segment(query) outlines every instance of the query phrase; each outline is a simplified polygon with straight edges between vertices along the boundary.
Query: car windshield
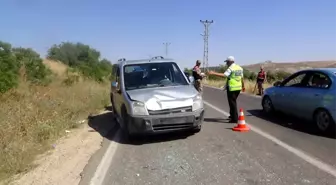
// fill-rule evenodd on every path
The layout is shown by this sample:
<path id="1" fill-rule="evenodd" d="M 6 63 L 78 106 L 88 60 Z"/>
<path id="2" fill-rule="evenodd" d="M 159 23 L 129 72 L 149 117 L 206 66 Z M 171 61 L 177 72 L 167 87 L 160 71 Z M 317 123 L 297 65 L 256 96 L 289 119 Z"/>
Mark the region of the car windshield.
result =
<path id="1" fill-rule="evenodd" d="M 125 89 L 128 90 L 140 89 L 144 88 L 163 87 L 169 86 L 188 85 L 188 83 L 185 78 L 182 72 L 179 68 L 176 63 L 172 62 L 166 62 L 162 63 L 146 63 L 140 64 L 124 65 L 124 79 Z"/>

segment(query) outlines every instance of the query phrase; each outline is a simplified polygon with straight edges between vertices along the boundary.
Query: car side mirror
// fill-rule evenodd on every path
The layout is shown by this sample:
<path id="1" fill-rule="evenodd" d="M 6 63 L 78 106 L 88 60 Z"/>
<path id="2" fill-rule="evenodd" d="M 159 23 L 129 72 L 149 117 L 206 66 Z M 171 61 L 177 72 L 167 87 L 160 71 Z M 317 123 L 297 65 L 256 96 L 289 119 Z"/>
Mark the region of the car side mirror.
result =
<path id="1" fill-rule="evenodd" d="M 281 82 L 280 81 L 276 81 L 273 85 L 273 86 L 278 87 L 280 86 Z"/>
<path id="2" fill-rule="evenodd" d="M 112 82 L 111 86 L 114 88 L 117 88 L 117 84 L 118 86 L 117 82 Z"/>
<path id="3" fill-rule="evenodd" d="M 190 76 L 189 75 L 189 79 L 188 77 L 190 84 L 192 84 L 194 83 L 194 77 Z"/>
<path id="4" fill-rule="evenodd" d="M 119 93 L 121 93 L 121 89 L 118 89 L 118 82 L 113 82 L 112 81 L 111 86 L 112 91 Z"/>

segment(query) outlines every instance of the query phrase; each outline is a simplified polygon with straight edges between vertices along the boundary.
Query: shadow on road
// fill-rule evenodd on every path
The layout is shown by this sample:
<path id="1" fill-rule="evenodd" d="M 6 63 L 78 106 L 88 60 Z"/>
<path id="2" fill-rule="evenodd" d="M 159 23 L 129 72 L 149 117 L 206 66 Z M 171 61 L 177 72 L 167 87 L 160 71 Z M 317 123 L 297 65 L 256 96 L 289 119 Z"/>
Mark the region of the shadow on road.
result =
<path id="1" fill-rule="evenodd" d="M 336 134 L 334 133 L 328 134 L 324 134 L 320 133 L 313 123 L 310 123 L 304 120 L 300 119 L 290 116 L 285 115 L 281 113 L 277 113 L 274 115 L 267 115 L 260 110 L 247 110 L 250 114 L 254 116 L 272 123 L 298 131 L 313 135 L 319 136 L 336 139 Z"/>
<path id="2" fill-rule="evenodd" d="M 136 137 L 136 139 L 129 140 L 121 131 L 118 123 L 116 123 L 113 112 L 110 111 L 112 107 L 106 107 L 104 112 L 100 114 L 88 117 L 88 125 L 97 132 L 103 137 L 109 140 L 117 142 L 121 144 L 136 145 L 150 144 L 153 143 L 166 142 L 174 140 L 185 139 L 190 136 L 194 134 L 193 133 L 189 131 L 181 131 L 172 133 L 168 133 L 155 135 L 148 135 Z M 115 136 L 120 129 L 120 138 L 116 138 Z"/>
<path id="3" fill-rule="evenodd" d="M 193 133 L 188 131 L 178 131 L 180 132 L 168 133 L 153 135 L 145 135 L 139 136 L 131 140 L 127 139 L 123 133 L 122 136 L 121 141 L 119 141 L 119 143 L 133 145 L 141 145 L 159 143 L 173 141 L 185 139 L 192 135 L 193 135 Z"/>
<path id="4" fill-rule="evenodd" d="M 93 115 L 88 116 L 88 125 L 97 132 L 103 137 L 105 137 L 105 138 L 114 133 L 115 133 L 116 129 L 116 122 L 115 122 L 113 113 L 110 111 L 110 107 L 106 107 L 104 112 L 100 114 L 92 116 Z"/>
<path id="5" fill-rule="evenodd" d="M 209 122 L 224 123 L 228 123 L 229 121 L 229 119 L 227 118 L 204 118 L 204 122 Z"/>

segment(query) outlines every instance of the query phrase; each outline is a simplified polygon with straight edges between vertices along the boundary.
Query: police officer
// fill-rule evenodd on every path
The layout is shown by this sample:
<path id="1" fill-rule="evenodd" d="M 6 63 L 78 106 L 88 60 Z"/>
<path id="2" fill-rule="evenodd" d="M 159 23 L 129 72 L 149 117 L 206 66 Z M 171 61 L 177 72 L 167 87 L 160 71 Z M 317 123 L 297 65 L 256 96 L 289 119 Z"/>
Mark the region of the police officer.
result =
<path id="1" fill-rule="evenodd" d="M 245 91 L 244 85 L 243 74 L 243 68 L 238 65 L 234 63 L 235 60 L 233 56 L 229 56 L 225 61 L 228 68 L 227 69 L 224 73 L 224 74 L 211 71 L 209 73 L 210 75 L 214 75 L 222 77 L 227 77 L 227 82 L 226 87 L 227 93 L 227 97 L 230 109 L 230 115 L 229 119 L 230 119 L 229 123 L 237 123 L 238 121 L 237 99 L 241 91 Z"/>
<path id="2" fill-rule="evenodd" d="M 264 70 L 263 66 L 261 66 L 257 76 L 257 83 L 258 87 L 259 95 L 263 95 L 263 84 L 266 80 L 267 79 L 266 76 L 266 72 Z"/>
<path id="3" fill-rule="evenodd" d="M 201 62 L 202 61 L 198 60 L 197 59 L 196 64 L 193 68 L 192 74 L 194 78 L 194 86 L 198 92 L 202 93 L 203 89 L 202 84 L 202 80 L 204 76 L 205 75 L 202 75 L 200 67 L 201 63 Z"/>

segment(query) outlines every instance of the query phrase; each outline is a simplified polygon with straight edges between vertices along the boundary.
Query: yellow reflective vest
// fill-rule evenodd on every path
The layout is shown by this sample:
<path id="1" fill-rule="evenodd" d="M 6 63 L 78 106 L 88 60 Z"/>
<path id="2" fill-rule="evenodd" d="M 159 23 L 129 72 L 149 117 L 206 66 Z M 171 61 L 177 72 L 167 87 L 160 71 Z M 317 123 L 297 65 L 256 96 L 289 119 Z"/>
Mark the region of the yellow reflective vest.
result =
<path id="1" fill-rule="evenodd" d="M 234 63 L 228 68 L 231 70 L 231 74 L 228 77 L 228 90 L 231 91 L 235 91 L 242 90 L 243 71 L 243 68 L 238 65 Z"/>

